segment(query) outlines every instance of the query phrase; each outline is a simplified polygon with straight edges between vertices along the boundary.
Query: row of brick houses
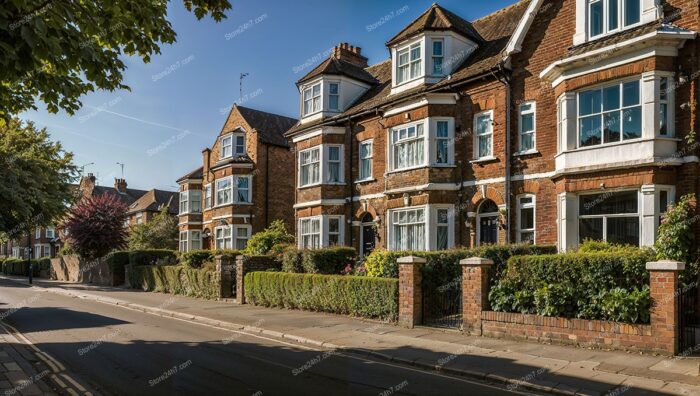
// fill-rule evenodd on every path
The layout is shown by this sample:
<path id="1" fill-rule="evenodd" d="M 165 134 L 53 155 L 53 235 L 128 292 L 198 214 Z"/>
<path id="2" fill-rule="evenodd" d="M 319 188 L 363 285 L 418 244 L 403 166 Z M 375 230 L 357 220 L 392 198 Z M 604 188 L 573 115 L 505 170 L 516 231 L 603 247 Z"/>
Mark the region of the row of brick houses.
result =
<path id="1" fill-rule="evenodd" d="M 490 243 L 529 242 L 558 245 L 562 251 L 576 247 L 585 237 L 646 246 L 653 244 L 661 217 L 669 204 L 682 195 L 698 192 L 698 143 L 692 132 L 699 130 L 696 116 L 699 6 L 695 0 L 668 0 L 659 5 L 653 0 L 524 0 L 471 23 L 435 4 L 385 43 L 392 57 L 370 67 L 360 48 L 341 43 L 328 58 L 299 81 L 301 121 L 286 133 L 296 151 L 295 229 L 300 247 L 314 248 L 337 244 L 355 246 L 363 255 L 377 247 L 406 250 L 430 250 Z"/>
<path id="2" fill-rule="evenodd" d="M 115 179 L 113 187 L 97 185 L 97 178 L 91 173 L 86 176 L 82 177 L 79 184 L 74 186 L 80 200 L 99 195 L 108 194 L 114 195 L 127 206 L 127 219 L 125 223 L 125 228 L 148 222 L 165 206 L 170 215 L 178 216 L 178 192 L 153 189 L 147 191 L 129 188 L 125 179 L 121 178 Z M 34 232 L 17 240 L 0 243 L 0 257 L 28 258 L 28 249 L 32 249 L 32 258 L 49 257 L 55 257 L 63 245 L 60 232 L 54 227 L 38 227 Z"/>

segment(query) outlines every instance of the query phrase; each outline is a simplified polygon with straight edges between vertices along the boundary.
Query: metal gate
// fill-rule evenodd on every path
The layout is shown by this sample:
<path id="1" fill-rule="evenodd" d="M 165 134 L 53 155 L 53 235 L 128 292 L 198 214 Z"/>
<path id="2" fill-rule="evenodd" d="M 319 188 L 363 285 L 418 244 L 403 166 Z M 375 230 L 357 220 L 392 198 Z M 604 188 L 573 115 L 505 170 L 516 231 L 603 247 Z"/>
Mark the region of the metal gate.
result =
<path id="1" fill-rule="evenodd" d="M 423 325 L 435 327 L 461 329 L 462 327 L 462 286 L 461 278 L 457 278 L 450 282 L 437 285 L 425 280 L 422 284 L 422 309 Z"/>
<path id="2" fill-rule="evenodd" d="M 700 348 L 700 313 L 698 309 L 699 300 L 698 295 L 699 290 L 696 283 L 691 287 L 687 287 L 680 293 L 679 304 L 680 325 L 679 328 L 680 343 L 679 348 L 681 354 L 686 355 L 697 353 Z"/>

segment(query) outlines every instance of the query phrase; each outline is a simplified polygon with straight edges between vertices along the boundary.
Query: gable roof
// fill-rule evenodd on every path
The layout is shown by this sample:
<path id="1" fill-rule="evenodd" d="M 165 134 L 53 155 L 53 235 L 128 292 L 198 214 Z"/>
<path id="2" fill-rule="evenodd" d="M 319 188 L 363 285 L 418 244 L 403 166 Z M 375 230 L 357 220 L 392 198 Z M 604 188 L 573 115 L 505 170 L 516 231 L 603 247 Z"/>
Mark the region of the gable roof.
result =
<path id="1" fill-rule="evenodd" d="M 118 191 L 116 188 L 112 187 L 101 186 L 95 185 L 92 191 L 92 196 L 96 196 L 105 194 L 109 194 L 114 195 L 122 202 L 128 206 L 130 206 L 147 192 L 145 190 L 141 190 L 128 188 L 123 192 Z"/>
<path id="2" fill-rule="evenodd" d="M 190 180 L 188 179 L 198 180 L 203 179 L 204 175 L 203 172 L 203 166 L 200 166 L 200 167 L 184 175 L 176 180 L 178 183 L 184 180 Z"/>
<path id="3" fill-rule="evenodd" d="M 474 21 L 472 25 L 483 39 L 476 51 L 466 56 L 462 63 L 451 75 L 432 85 L 419 86 L 391 96 L 392 80 L 392 60 L 388 59 L 364 69 L 379 82 L 371 88 L 343 113 L 333 117 L 303 124 L 297 124 L 287 132 L 287 136 L 322 124 L 340 120 L 385 105 L 405 99 L 412 96 L 434 90 L 445 89 L 454 84 L 465 81 L 497 69 L 503 60 L 507 45 L 528 9 L 531 0 L 521 0 L 519 2 Z"/>
<path id="4" fill-rule="evenodd" d="M 178 204 L 179 202 L 178 197 L 179 193 L 177 192 L 152 189 L 143 195 L 129 206 L 128 213 L 133 213 L 145 211 L 160 211 L 160 208 L 164 205 L 168 207 L 168 213 L 174 215 L 178 215 Z"/>
<path id="5" fill-rule="evenodd" d="M 234 105 L 234 109 L 237 109 L 246 121 L 258 134 L 259 138 L 262 143 L 285 147 L 289 147 L 288 143 L 283 134 L 299 120 L 293 118 L 271 113 L 236 105 Z"/>
<path id="6" fill-rule="evenodd" d="M 361 67 L 346 61 L 338 59 L 331 53 L 330 57 L 323 62 L 299 80 L 297 81 L 297 85 L 301 85 L 305 82 L 315 78 L 321 75 L 344 75 L 357 80 L 371 84 L 376 84 L 377 82 L 376 78 L 371 74 Z"/>
<path id="7" fill-rule="evenodd" d="M 454 31 L 464 36 L 477 43 L 483 42 L 483 38 L 471 23 L 435 3 L 423 13 L 386 43 L 387 46 L 391 46 L 414 36 L 425 31 L 442 31 L 449 30 Z"/>

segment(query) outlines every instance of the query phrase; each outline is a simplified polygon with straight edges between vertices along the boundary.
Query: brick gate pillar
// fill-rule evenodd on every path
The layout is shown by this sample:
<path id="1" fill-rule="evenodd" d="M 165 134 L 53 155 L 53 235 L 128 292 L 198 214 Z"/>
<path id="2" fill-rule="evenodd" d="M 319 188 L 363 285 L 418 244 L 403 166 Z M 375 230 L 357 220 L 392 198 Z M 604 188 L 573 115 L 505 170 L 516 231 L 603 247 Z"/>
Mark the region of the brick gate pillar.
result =
<path id="1" fill-rule="evenodd" d="M 482 335 L 481 318 L 481 312 L 489 309 L 488 296 L 489 272 L 490 268 L 494 263 L 492 260 L 478 257 L 472 257 L 461 260 L 462 270 L 462 290 L 463 296 L 462 311 L 463 329 L 465 333 L 472 335 Z"/>
<path id="2" fill-rule="evenodd" d="M 422 276 L 421 269 L 422 265 L 426 263 L 426 259 L 414 256 L 400 257 L 397 261 L 399 268 L 399 325 L 403 327 L 411 328 L 422 323 L 422 292 L 421 288 Z"/>
<path id="3" fill-rule="evenodd" d="M 682 290 L 679 290 L 679 283 L 678 278 L 679 272 L 685 270 L 685 263 L 672 261 L 647 262 L 646 268 L 650 273 L 650 292 L 652 303 L 650 319 L 652 330 L 652 335 L 656 344 L 654 348 L 674 355 L 679 352 L 679 332 L 680 318 L 679 301 Z"/>

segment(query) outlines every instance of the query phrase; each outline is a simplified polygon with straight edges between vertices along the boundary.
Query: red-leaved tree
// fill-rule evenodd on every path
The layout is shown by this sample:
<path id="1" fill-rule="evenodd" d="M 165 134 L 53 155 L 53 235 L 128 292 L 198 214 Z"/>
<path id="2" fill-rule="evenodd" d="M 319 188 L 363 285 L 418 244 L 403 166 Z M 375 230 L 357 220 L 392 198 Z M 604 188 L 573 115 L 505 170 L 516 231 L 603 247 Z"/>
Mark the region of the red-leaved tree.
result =
<path id="1" fill-rule="evenodd" d="M 127 206 L 123 203 L 113 194 L 103 194 L 98 196 L 88 198 L 74 205 L 69 212 L 67 218 L 62 225 L 67 234 L 67 240 L 73 251 L 85 259 L 92 260 L 102 257 L 114 249 L 120 249 L 126 247 L 127 231 L 124 225 L 126 218 Z"/>

